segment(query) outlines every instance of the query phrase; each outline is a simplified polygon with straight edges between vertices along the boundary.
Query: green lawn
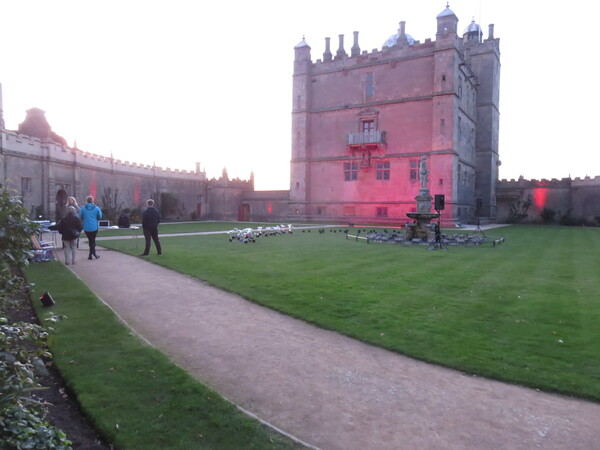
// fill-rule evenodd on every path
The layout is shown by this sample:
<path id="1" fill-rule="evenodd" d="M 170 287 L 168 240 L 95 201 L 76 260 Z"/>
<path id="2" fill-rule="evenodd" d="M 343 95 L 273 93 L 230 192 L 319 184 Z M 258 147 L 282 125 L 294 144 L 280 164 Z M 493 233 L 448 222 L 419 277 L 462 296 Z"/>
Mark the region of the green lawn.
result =
<path id="1" fill-rule="evenodd" d="M 48 343 L 54 356 L 53 360 L 88 416 L 108 442 L 120 449 L 142 449 L 146 450 L 177 449 L 282 449 L 301 448 L 289 440 L 248 417 L 235 407 L 171 362 L 159 351 L 148 346 L 136 336 L 76 277 L 61 262 L 35 263 L 26 270 L 28 282 L 36 282 L 32 295 L 35 300 L 47 290 L 60 300 L 51 308 L 43 308 L 37 300 L 33 303 L 45 327 L 52 327 Z M 52 313 L 65 318 L 55 323 L 44 320 Z"/>
<path id="2" fill-rule="evenodd" d="M 506 244 L 493 247 L 450 247 L 448 251 L 393 244 L 368 244 L 364 241 L 347 240 L 340 230 L 322 233 L 297 230 L 291 235 L 259 238 L 255 244 L 229 243 L 226 235 L 211 235 L 162 238 L 163 257 L 150 256 L 150 260 L 237 293 L 251 300 L 329 329 L 417 358 L 475 374 L 521 384 L 540 389 L 600 400 L 600 257 L 600 229 L 589 228 L 515 226 L 486 231 L 490 238 L 505 236 Z M 140 243 L 132 240 L 102 241 L 100 245 L 137 255 Z M 224 224 L 225 231 L 237 225 Z M 167 227 L 161 226 L 160 233 L 167 233 Z"/>

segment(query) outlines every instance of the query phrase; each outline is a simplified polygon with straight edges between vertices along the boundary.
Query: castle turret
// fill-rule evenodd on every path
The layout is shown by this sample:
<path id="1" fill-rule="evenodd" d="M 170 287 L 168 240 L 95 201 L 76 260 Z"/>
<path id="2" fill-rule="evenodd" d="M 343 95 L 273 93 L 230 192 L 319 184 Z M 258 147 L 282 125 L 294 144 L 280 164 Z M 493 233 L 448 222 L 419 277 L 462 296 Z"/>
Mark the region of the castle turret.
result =
<path id="1" fill-rule="evenodd" d="M 483 34 L 479 25 L 478 25 L 473 18 L 472 21 L 469 25 L 464 31 L 463 36 L 463 41 L 467 42 L 471 41 L 480 42 Z"/>
<path id="2" fill-rule="evenodd" d="M 437 21 L 437 28 L 436 39 L 441 39 L 445 37 L 453 37 L 457 34 L 457 29 L 458 19 L 454 12 L 449 8 L 448 2 L 444 11 L 443 11 L 436 17 Z"/>
<path id="3" fill-rule="evenodd" d="M 295 54 L 293 82 L 292 125 L 292 150 L 290 170 L 290 214 L 297 217 L 306 215 L 306 205 L 309 196 L 307 186 L 309 182 L 309 152 L 307 136 L 310 129 L 309 110 L 311 101 L 309 88 L 312 72 L 312 63 L 310 53 L 310 47 L 304 39 L 294 47 Z"/>
<path id="4" fill-rule="evenodd" d="M 310 52 L 311 48 L 306 42 L 304 36 L 302 41 L 294 47 L 295 52 L 294 67 L 294 75 L 301 74 L 306 74 L 309 70 L 311 62 L 311 54 Z"/>
<path id="5" fill-rule="evenodd" d="M 493 217 L 496 215 L 495 185 L 498 178 L 498 168 L 500 164 L 499 153 L 499 110 L 500 60 L 499 39 L 493 38 L 493 25 L 490 25 L 490 36 L 483 42 L 479 39 L 465 40 L 465 57 L 477 81 L 477 106 L 476 150 L 477 168 L 475 186 L 477 198 L 481 199 L 481 215 Z M 481 33 L 473 27 L 472 33 Z"/>

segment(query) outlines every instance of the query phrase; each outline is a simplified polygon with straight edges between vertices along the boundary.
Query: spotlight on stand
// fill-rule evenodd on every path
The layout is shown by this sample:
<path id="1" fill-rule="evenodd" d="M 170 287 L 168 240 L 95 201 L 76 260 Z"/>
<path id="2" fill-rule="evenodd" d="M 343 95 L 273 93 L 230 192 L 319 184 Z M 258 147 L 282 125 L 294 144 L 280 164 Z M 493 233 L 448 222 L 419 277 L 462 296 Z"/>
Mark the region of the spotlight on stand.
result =
<path id="1" fill-rule="evenodd" d="M 46 307 L 47 307 L 51 306 L 55 304 L 55 302 L 49 292 L 45 292 L 40 298 L 41 304 Z"/>

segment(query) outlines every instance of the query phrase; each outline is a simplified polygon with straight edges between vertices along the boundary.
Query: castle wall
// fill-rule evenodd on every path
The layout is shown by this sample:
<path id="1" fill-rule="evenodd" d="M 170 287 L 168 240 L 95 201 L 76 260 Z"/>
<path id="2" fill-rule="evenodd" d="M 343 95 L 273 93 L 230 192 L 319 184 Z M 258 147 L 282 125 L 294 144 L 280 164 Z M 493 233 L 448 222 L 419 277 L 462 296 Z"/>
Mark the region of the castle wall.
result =
<path id="1" fill-rule="evenodd" d="M 236 180 L 207 180 L 204 172 L 195 172 L 166 169 L 124 161 L 71 148 L 49 141 L 33 138 L 10 131 L 1 132 L 0 163 L 0 183 L 15 191 L 35 219 L 41 214 L 47 219 L 54 220 L 65 214 L 64 206 L 67 197 L 74 196 L 80 205 L 84 203 L 87 195 L 92 195 L 103 210 L 118 209 L 143 210 L 146 199 L 153 198 L 162 209 L 166 220 L 180 220 L 220 218 L 237 221 L 237 212 L 243 192 L 252 189 L 252 182 Z M 209 200 L 209 187 L 212 183 L 218 185 L 216 199 Z"/>
<path id="2" fill-rule="evenodd" d="M 220 220 L 233 221 L 242 220 L 246 221 L 251 219 L 248 216 L 240 218 L 240 208 L 243 203 L 243 196 L 246 189 L 242 186 L 231 186 L 224 184 L 215 184 L 208 187 L 208 204 L 209 212 L 203 217 L 212 220 Z"/>
<path id="3" fill-rule="evenodd" d="M 529 223 L 577 223 L 595 225 L 600 225 L 600 175 L 593 178 L 588 177 L 573 179 L 569 178 L 545 180 L 501 180 L 497 184 L 498 221 L 506 223 L 514 222 Z M 553 214 L 549 220 L 549 214 Z"/>
<path id="4" fill-rule="evenodd" d="M 243 204 L 248 205 L 250 216 L 252 221 L 275 222 L 288 222 L 288 207 L 290 199 L 290 192 L 286 190 L 284 191 L 279 190 L 277 191 L 245 191 L 243 195 Z"/>

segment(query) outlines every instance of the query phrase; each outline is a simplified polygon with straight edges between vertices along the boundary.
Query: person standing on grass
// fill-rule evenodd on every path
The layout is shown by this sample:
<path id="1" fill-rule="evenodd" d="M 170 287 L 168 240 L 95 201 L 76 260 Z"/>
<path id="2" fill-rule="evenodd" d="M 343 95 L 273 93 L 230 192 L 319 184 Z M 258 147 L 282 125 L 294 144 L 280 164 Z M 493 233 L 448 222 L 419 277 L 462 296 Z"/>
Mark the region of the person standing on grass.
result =
<path id="1" fill-rule="evenodd" d="M 148 256 L 151 245 L 151 240 L 154 242 L 158 255 L 162 255 L 160 242 L 158 236 L 158 226 L 160 222 L 160 212 L 154 206 L 154 200 L 148 199 L 146 203 L 147 206 L 146 210 L 142 213 L 142 226 L 145 239 L 145 248 L 144 252 L 141 256 Z"/>
<path id="2" fill-rule="evenodd" d="M 57 228 L 58 232 L 61 233 L 66 265 L 75 264 L 75 260 L 77 247 L 77 240 L 83 228 L 81 220 L 77 215 L 77 212 L 74 206 L 67 206 L 67 214 L 59 221 Z"/>
<path id="3" fill-rule="evenodd" d="M 99 227 L 98 222 L 102 217 L 102 213 L 99 207 L 94 204 L 94 200 L 92 196 L 88 196 L 86 199 L 87 204 L 80 208 L 79 216 L 83 222 L 83 229 L 88 239 L 89 247 L 89 255 L 88 259 L 91 260 L 93 255 L 97 260 L 100 256 L 96 254 L 96 237 Z"/>

